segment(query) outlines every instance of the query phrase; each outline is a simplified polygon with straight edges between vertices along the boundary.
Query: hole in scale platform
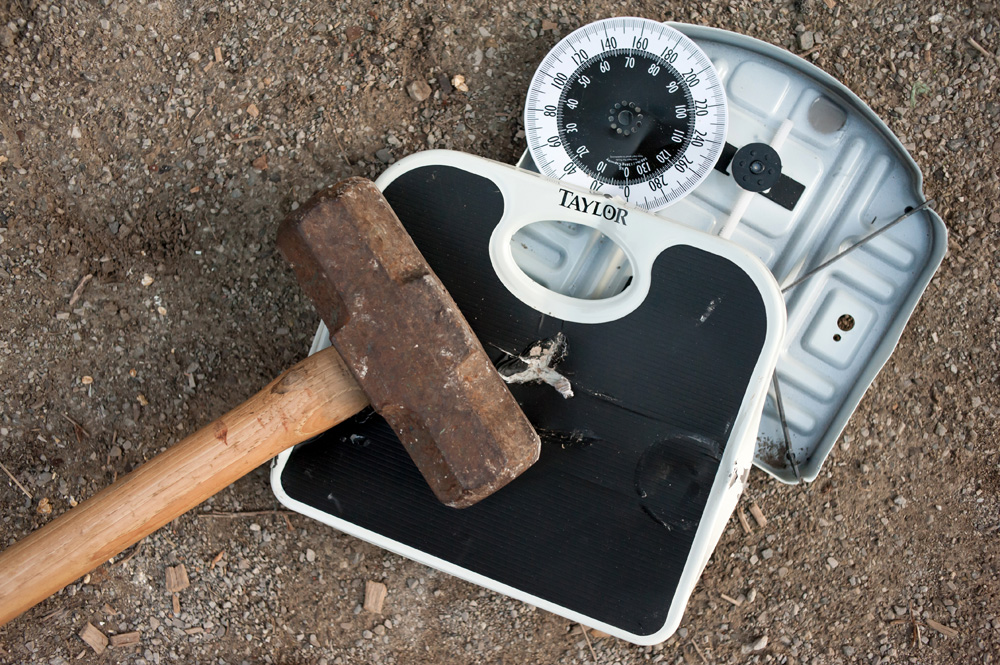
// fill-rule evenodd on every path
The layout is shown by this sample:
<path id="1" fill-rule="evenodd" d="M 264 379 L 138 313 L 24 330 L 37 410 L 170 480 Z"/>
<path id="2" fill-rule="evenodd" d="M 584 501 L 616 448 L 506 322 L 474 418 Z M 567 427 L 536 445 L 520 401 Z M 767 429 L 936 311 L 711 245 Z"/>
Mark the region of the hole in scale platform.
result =
<path id="1" fill-rule="evenodd" d="M 579 299 L 598 300 L 613 297 L 624 291 L 630 285 L 633 272 L 625 252 L 611 239 L 596 229 L 575 223 L 556 220 L 547 220 L 530 224 L 518 230 L 511 238 L 511 249 L 515 263 L 532 280 L 551 291 Z"/>
<path id="2" fill-rule="evenodd" d="M 843 331 L 849 331 L 853 329 L 855 325 L 855 321 L 854 317 L 849 314 L 842 314 L 838 319 L 837 324 L 839 329 Z"/>

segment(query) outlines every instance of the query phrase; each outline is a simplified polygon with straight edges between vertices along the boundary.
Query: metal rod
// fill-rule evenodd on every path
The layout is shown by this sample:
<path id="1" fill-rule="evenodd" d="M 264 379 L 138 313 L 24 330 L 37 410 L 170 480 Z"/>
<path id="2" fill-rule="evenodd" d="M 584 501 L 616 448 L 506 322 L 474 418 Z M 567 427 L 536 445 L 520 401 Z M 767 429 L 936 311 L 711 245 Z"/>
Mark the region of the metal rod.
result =
<path id="1" fill-rule="evenodd" d="M 916 213 L 929 207 L 934 203 L 934 199 L 929 199 L 901 215 L 894 220 L 883 227 L 862 239 L 806 273 L 787 286 L 782 287 L 781 292 L 785 293 L 851 252 L 889 230 L 896 225 Z"/>
<path id="2" fill-rule="evenodd" d="M 792 447 L 790 434 L 785 413 L 778 380 L 777 369 L 772 376 L 772 380 L 775 396 L 775 400 L 780 421 L 782 428 L 786 451 L 786 457 L 790 463 L 797 482 L 801 482 L 801 477 Z"/>

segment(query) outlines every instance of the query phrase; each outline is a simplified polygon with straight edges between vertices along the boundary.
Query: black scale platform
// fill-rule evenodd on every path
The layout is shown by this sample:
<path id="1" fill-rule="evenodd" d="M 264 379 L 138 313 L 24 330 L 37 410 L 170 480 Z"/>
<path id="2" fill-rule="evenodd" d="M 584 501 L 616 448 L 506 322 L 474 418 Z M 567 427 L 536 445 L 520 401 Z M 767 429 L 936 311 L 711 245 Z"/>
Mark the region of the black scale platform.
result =
<path id="1" fill-rule="evenodd" d="M 672 246 L 656 260 L 649 296 L 635 312 L 612 323 L 585 325 L 545 317 L 513 297 L 495 276 L 487 251 L 490 234 L 504 211 L 503 195 L 491 180 L 450 166 L 425 166 L 402 174 L 383 192 L 497 364 L 537 342 L 563 332 L 569 352 L 557 369 L 571 380 L 576 396 L 565 400 L 549 385 L 512 385 L 510 389 L 544 439 L 539 462 L 502 491 L 471 508 L 456 511 L 438 503 L 384 420 L 368 410 L 291 453 L 280 477 L 284 490 L 293 499 L 488 578 L 637 635 L 651 635 L 663 626 L 735 419 L 764 342 L 767 323 L 762 299 L 750 278 L 729 260 L 689 246 Z M 719 303 L 709 320 L 699 321 L 708 302 Z"/>

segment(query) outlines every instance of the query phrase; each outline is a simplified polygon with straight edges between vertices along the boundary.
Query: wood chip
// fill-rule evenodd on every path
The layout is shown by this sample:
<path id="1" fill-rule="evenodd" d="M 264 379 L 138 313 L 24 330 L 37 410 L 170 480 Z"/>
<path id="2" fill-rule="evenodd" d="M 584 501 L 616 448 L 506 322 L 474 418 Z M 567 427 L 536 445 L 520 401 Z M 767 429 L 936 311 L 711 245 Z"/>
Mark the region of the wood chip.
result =
<path id="1" fill-rule="evenodd" d="M 385 584 L 369 580 L 366 582 L 365 597 L 363 606 L 366 611 L 378 614 L 382 613 L 383 604 L 387 594 L 387 588 Z"/>
<path id="2" fill-rule="evenodd" d="M 932 619 L 926 619 L 925 622 L 927 626 L 947 637 L 953 638 L 958 637 L 960 633 L 955 629 L 940 623 Z"/>
<path id="3" fill-rule="evenodd" d="M 550 31 L 555 30 L 559 25 L 555 22 L 551 21 L 547 19 L 542 19 L 541 30 L 544 31 Z"/>
<path id="4" fill-rule="evenodd" d="M 828 8 L 832 10 L 833 9 L 837 6 L 837 0 L 824 0 L 825 3 Z"/>
<path id="5" fill-rule="evenodd" d="M 748 521 L 746 517 L 745 512 L 742 505 L 737 505 L 737 516 L 740 524 L 745 534 L 750 534 L 752 530 Z"/>
<path id="6" fill-rule="evenodd" d="M 217 564 L 221 561 L 226 552 L 225 550 L 221 550 L 218 554 L 214 556 L 211 562 L 210 569 L 211 570 L 215 568 Z"/>
<path id="7" fill-rule="evenodd" d="M 598 639 L 606 638 L 611 636 L 606 632 L 591 628 L 590 630 L 590 634 L 593 638 Z"/>
<path id="8" fill-rule="evenodd" d="M 216 62 L 221 62 L 222 60 L 222 54 L 221 47 L 217 46 L 214 49 L 214 57 Z"/>
<path id="9" fill-rule="evenodd" d="M 263 171 L 268 169 L 268 163 L 266 155 L 262 155 L 257 158 L 253 160 L 251 165 L 255 169 L 259 171 Z"/>
<path id="10" fill-rule="evenodd" d="M 753 502 L 750 506 L 750 512 L 759 527 L 764 528 L 767 524 L 767 520 L 757 503 Z"/>
<path id="11" fill-rule="evenodd" d="M 250 103 L 246 110 L 249 115 L 253 118 L 257 118 L 260 113 L 258 107 L 254 103 Z"/>
<path id="12" fill-rule="evenodd" d="M 136 631 L 109 636 L 110 638 L 110 647 L 122 647 L 135 645 L 140 643 L 141 633 Z"/>
<path id="13" fill-rule="evenodd" d="M 180 564 L 172 567 L 167 567 L 166 572 L 166 587 L 169 592 L 178 592 L 187 588 L 190 586 L 189 579 L 184 564 Z"/>
<path id="14" fill-rule="evenodd" d="M 203 628 L 199 626 L 200 627 L 195 627 L 184 629 L 185 634 L 190 636 L 192 635 L 201 634 L 205 632 Z"/>
<path id="15" fill-rule="evenodd" d="M 743 600 L 741 599 L 731 597 L 725 594 L 720 594 L 721 598 L 729 602 L 733 605 L 738 607 L 743 604 Z"/>
<path id="16" fill-rule="evenodd" d="M 179 597 L 178 593 L 172 593 L 172 611 L 175 616 L 179 616 L 181 609 L 180 604 Z"/>
<path id="17" fill-rule="evenodd" d="M 94 650 L 96 654 L 100 655 L 105 651 L 108 645 L 108 638 L 97 628 L 88 622 L 80 632 L 79 637 Z"/>

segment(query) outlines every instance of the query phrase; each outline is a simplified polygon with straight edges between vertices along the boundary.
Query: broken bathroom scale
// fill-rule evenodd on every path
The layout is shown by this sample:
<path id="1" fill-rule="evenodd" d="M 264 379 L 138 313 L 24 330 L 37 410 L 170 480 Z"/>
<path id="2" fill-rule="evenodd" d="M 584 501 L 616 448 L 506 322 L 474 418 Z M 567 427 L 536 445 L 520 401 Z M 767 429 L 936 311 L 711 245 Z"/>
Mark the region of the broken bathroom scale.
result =
<path id="1" fill-rule="evenodd" d="M 637 644 L 656 644 L 671 635 L 745 485 L 751 463 L 787 483 L 813 480 L 870 383 L 887 359 L 946 249 L 945 226 L 923 198 L 920 171 L 894 135 L 852 92 L 816 67 L 781 49 L 733 32 L 621 17 L 599 21 L 569 34 L 546 56 L 530 84 L 525 109 L 526 152 L 516 167 L 457 152 L 429 151 L 406 157 L 389 168 L 376 182 L 470 324 L 544 442 L 539 462 L 506 488 L 469 509 L 454 510 L 438 503 L 386 423 L 370 410 L 275 459 L 271 485 L 283 505 L 394 552 Z M 311 351 L 330 345 L 321 325 Z"/>

